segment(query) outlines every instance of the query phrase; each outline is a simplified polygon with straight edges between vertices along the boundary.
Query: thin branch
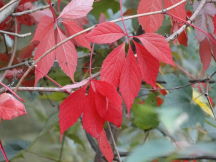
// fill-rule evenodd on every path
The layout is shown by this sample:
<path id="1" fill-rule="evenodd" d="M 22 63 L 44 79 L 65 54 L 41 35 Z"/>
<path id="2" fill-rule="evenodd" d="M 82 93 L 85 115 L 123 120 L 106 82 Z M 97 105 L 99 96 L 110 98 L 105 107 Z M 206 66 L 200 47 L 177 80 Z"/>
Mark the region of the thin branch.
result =
<path id="1" fill-rule="evenodd" d="M 58 162 L 61 162 L 62 160 L 63 151 L 65 142 L 65 135 L 63 135 L 63 137 L 62 141 L 59 155 L 59 159 Z"/>
<path id="2" fill-rule="evenodd" d="M 17 17 L 15 16 L 20 16 L 33 13 L 35 12 L 49 8 L 50 5 L 46 5 L 44 6 L 43 6 L 33 9 L 20 12 L 12 13 L 12 16 Z"/>
<path id="3" fill-rule="evenodd" d="M 97 26 L 95 25 L 92 26 L 77 33 L 65 39 L 58 43 L 54 46 L 48 50 L 44 53 L 36 60 L 35 61 L 32 66 L 30 66 L 19 81 L 16 87 L 17 87 L 18 90 L 18 88 L 21 84 L 24 79 L 38 62 L 42 59 L 47 55 L 58 47 L 70 40 L 77 36 L 81 35 L 82 34 L 91 30 Z M 178 3 L 174 4 L 174 5 L 162 10 L 140 14 L 129 16 L 123 18 L 124 20 L 136 18 L 140 17 L 145 16 L 156 14 L 162 14 L 166 11 L 168 11 L 186 2 L 188 0 L 183 0 Z M 122 18 L 120 18 L 116 19 L 109 22 L 118 22 L 122 20 Z"/>
<path id="4" fill-rule="evenodd" d="M 3 71 L 13 69 L 24 65 L 27 66 L 31 65 L 32 63 L 32 61 L 30 60 L 26 60 L 26 61 L 16 64 L 9 66 L 1 68 L 0 67 L 0 72 Z"/>
<path id="5" fill-rule="evenodd" d="M 5 162 L 9 162 L 7 155 L 1 142 L 1 139 L 0 141 L 0 150 L 5 160 Z"/>
<path id="6" fill-rule="evenodd" d="M 115 151 L 117 155 L 118 159 L 119 162 L 123 162 L 121 160 L 121 156 L 120 155 L 115 141 L 111 128 L 109 121 L 107 124 L 108 128 L 111 138 Z"/>
<path id="7" fill-rule="evenodd" d="M 89 77 L 79 82 L 69 85 L 65 86 L 61 88 L 62 87 L 18 87 L 18 90 L 17 87 L 10 87 L 11 90 L 28 91 L 32 91 L 49 92 L 63 92 L 68 93 L 68 92 L 72 93 L 74 89 L 80 88 L 81 87 L 86 84 L 89 80 L 98 76 L 99 76 L 99 73 L 96 73 L 91 76 L 93 77 Z M 0 93 L 2 93 L 8 90 L 6 87 L 0 89 Z M 1 81 L 0 83 L 1 85 Z"/>
<path id="8" fill-rule="evenodd" d="M 206 85 L 206 91 L 204 95 L 206 98 L 208 102 L 208 104 L 210 108 L 214 118 L 216 121 L 216 118 L 213 108 L 212 104 L 209 97 L 209 82 L 207 82 Z M 214 73 L 213 72 L 213 74 L 214 74 Z M 213 75 L 212 74 L 212 76 L 213 76 Z"/>
<path id="9" fill-rule="evenodd" d="M 0 33 L 10 35 L 17 37 L 23 38 L 26 37 L 30 36 L 32 33 L 28 33 L 22 34 L 15 33 L 2 30 L 0 30 Z"/>
<path id="10" fill-rule="evenodd" d="M 67 92 L 64 90 L 67 90 L 71 92 L 75 89 L 79 88 L 86 84 L 91 78 L 89 77 L 79 82 L 69 85 L 66 86 L 62 88 L 52 87 L 19 87 L 18 90 L 21 91 L 32 91 L 49 92 Z M 188 84 L 175 87 L 166 89 L 167 88 L 150 89 L 148 89 L 152 91 L 165 90 L 175 90 L 187 87 L 197 83 L 205 83 L 209 82 L 209 84 L 215 84 L 216 82 L 216 80 L 212 80 L 208 81 L 207 79 L 199 79 L 195 80 L 191 80 L 187 81 L 189 82 Z M 157 81 L 157 83 L 162 84 L 167 84 L 167 82 L 163 81 Z M 7 89 L 4 88 L 0 89 L 0 93 L 7 91 L 5 90 Z M 96 77 L 100 74 L 98 73 L 97 73 L 93 75 L 92 78 Z M 16 87 L 10 87 L 13 91 Z"/>

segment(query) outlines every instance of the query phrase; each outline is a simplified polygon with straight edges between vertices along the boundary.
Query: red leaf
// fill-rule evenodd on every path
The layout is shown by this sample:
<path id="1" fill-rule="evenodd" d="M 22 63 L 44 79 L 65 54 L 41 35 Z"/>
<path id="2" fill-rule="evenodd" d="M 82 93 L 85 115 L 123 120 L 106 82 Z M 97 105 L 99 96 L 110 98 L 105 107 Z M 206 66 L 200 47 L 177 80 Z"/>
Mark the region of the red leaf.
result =
<path id="1" fill-rule="evenodd" d="M 183 31 L 178 37 L 178 39 L 179 43 L 185 46 L 189 45 L 188 44 L 187 42 L 188 40 L 186 31 Z"/>
<path id="2" fill-rule="evenodd" d="M 97 139 L 100 150 L 108 162 L 112 162 L 113 158 L 114 158 L 114 154 L 113 153 L 112 148 L 107 138 L 105 131 L 103 130 L 100 135 Z"/>
<path id="3" fill-rule="evenodd" d="M 124 63 L 125 59 L 125 45 L 123 42 L 123 44 L 114 49 L 106 58 L 103 62 L 101 70 L 101 80 L 103 80 L 113 84 L 113 85 L 117 87 L 119 85 L 121 72 L 122 71 L 122 67 Z"/>
<path id="4" fill-rule="evenodd" d="M 159 29 L 163 22 L 164 16 L 161 14 L 155 14 L 157 15 L 153 15 L 141 17 L 138 18 L 139 23 L 143 26 L 142 27 L 145 31 L 146 32 L 155 32 Z M 138 6 L 138 14 L 149 12 L 161 10 L 163 9 L 162 2 L 161 0 L 141 0 Z"/>
<path id="5" fill-rule="evenodd" d="M 71 20 L 66 19 L 64 20 L 63 21 L 64 27 L 65 27 L 67 31 L 70 35 L 74 35 L 74 34 L 79 32 L 83 30 L 82 27 L 79 26 L 75 21 L 71 21 Z M 87 40 L 86 35 L 84 32 L 83 34 L 82 34 L 78 36 L 73 39 L 78 46 L 81 46 L 86 48 L 91 49 L 90 44 L 91 43 Z"/>
<path id="6" fill-rule="evenodd" d="M 45 52 L 49 49 L 53 47 L 55 44 L 54 28 L 54 24 L 53 19 L 47 16 L 45 17 L 43 17 L 43 21 L 40 22 L 36 31 L 36 33 L 34 37 L 34 40 L 39 40 L 40 42 L 35 52 L 34 60 L 36 60 Z M 35 85 L 36 85 L 38 81 L 42 78 L 48 73 L 54 62 L 55 58 L 55 51 L 52 51 L 40 61 L 36 64 L 35 75 Z M 39 73 L 38 71 L 42 71 L 44 73 Z M 45 23 L 47 25 L 45 25 L 41 23 Z M 44 21 L 46 20 L 47 22 Z"/>
<path id="7" fill-rule="evenodd" d="M 100 44 L 108 43 L 112 43 L 123 37 L 125 34 L 123 30 L 116 24 L 112 22 L 106 22 L 101 24 L 100 24 L 95 27 L 91 32 L 87 34 L 88 39 L 92 42 Z"/>
<path id="8" fill-rule="evenodd" d="M 21 0 L 19 3 L 19 5 L 29 2 L 34 2 L 38 0 Z"/>
<path id="9" fill-rule="evenodd" d="M 174 63 L 172 57 L 170 48 L 168 43 L 163 36 L 160 35 L 155 33 L 148 33 L 141 35 L 137 36 L 137 37 L 142 43 L 146 50 L 154 57 L 159 61 L 162 62 L 172 65 L 174 65 Z"/>
<path id="10" fill-rule="evenodd" d="M 127 107 L 128 113 L 130 112 L 130 109 L 134 101 L 134 98 L 137 96 L 140 89 L 141 81 L 141 73 L 137 63 L 137 61 L 130 47 L 129 48 L 128 54 L 123 67 L 120 79 L 120 91 L 123 98 L 125 102 Z"/>
<path id="11" fill-rule="evenodd" d="M 59 16 L 59 18 L 70 19 L 76 19 L 86 16 L 92 9 L 92 7 L 94 0 L 72 0 L 63 10 Z"/>
<path id="12" fill-rule="evenodd" d="M 157 76 L 159 72 L 159 65 L 160 67 L 159 61 L 150 54 L 141 44 L 137 43 L 134 40 L 135 47 L 136 45 L 136 50 L 138 58 L 138 65 L 139 65 L 142 77 L 143 80 L 147 83 L 153 86 L 154 87 L 156 86 L 156 82 Z"/>
<path id="13" fill-rule="evenodd" d="M 85 88 L 80 88 L 80 89 L 76 91 L 73 93 L 63 101 L 60 105 L 59 117 L 60 133 L 62 134 L 76 122 L 83 112 L 86 105 L 85 105 L 86 103 Z"/>
<path id="14" fill-rule="evenodd" d="M 73 82 L 74 80 L 74 73 L 76 69 L 77 63 L 77 52 L 72 42 L 71 41 L 67 41 L 67 42 L 63 44 L 56 49 L 56 59 L 57 59 L 60 66 L 65 73 L 66 74 L 70 77 Z M 62 33 L 61 29 L 57 27 L 57 41 L 60 42 L 65 39 L 66 39 L 66 36 Z"/>
<path id="15" fill-rule="evenodd" d="M 122 101 L 120 96 L 116 90 L 116 88 L 112 85 L 107 82 L 94 80 L 91 83 L 92 89 L 93 87 L 95 98 L 94 96 L 95 101 L 96 109 L 98 113 L 101 117 L 107 121 L 111 122 L 117 126 L 120 127 L 122 122 L 122 109 L 121 105 Z"/>
<path id="16" fill-rule="evenodd" d="M 26 114 L 25 106 L 13 96 L 11 94 L 7 93 L 4 93 L 0 95 L 0 119 L 7 120 L 11 120 L 15 118 Z"/>
<path id="17" fill-rule="evenodd" d="M 210 64 L 211 60 L 211 53 L 212 55 L 210 43 L 206 37 L 204 40 L 200 42 L 200 55 L 201 61 L 203 65 L 203 72 L 205 72 L 208 68 Z"/>
<path id="18" fill-rule="evenodd" d="M 53 26 L 54 24 L 54 19 L 51 17 L 47 16 L 43 16 L 40 20 L 39 24 L 38 24 L 34 35 L 33 40 L 36 40 L 41 41 L 44 37 L 49 31 Z"/>
<path id="19" fill-rule="evenodd" d="M 94 137 L 97 138 L 101 133 L 102 132 L 105 121 L 105 119 L 101 118 L 97 112 L 95 102 L 94 93 L 92 87 L 90 87 L 89 91 L 89 95 L 87 97 L 87 101 L 86 103 L 87 107 L 85 108 L 82 120 L 83 127 L 86 131 L 87 132 Z M 82 100 L 81 98 L 80 100 Z"/>
<path id="20" fill-rule="evenodd" d="M 178 17 L 185 20 L 187 15 L 186 12 L 185 8 L 186 2 L 168 11 L 168 13 L 169 13 Z M 167 8 L 181 1 L 179 0 L 164 0 L 165 9 L 166 8 Z"/>

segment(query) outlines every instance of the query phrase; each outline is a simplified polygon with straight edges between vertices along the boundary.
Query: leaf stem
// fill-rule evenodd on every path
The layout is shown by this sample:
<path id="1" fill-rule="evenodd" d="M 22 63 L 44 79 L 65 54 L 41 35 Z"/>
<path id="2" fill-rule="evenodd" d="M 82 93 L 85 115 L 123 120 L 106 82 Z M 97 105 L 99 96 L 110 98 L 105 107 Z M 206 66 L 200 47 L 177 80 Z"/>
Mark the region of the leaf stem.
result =
<path id="1" fill-rule="evenodd" d="M 121 160 L 121 157 L 118 150 L 114 137 L 112 131 L 109 121 L 107 124 L 108 128 L 111 138 L 113 145 L 117 155 L 118 159 L 119 162 L 123 162 Z"/>
<path id="2" fill-rule="evenodd" d="M 10 162 L 9 161 L 7 157 L 7 155 L 1 142 L 1 139 L 0 141 L 0 149 L 4 158 L 6 162 Z"/>
<path id="3" fill-rule="evenodd" d="M 94 46 L 95 44 L 93 42 L 90 54 L 90 63 L 89 68 L 90 78 L 92 78 L 92 59 L 94 50 Z"/>
<path id="4" fill-rule="evenodd" d="M 59 158 L 58 162 L 61 162 L 62 160 L 63 151 L 65 142 L 65 135 L 63 135 L 63 139 L 62 139 L 60 151 Z"/>
<path id="5" fill-rule="evenodd" d="M 0 81 L 0 85 L 2 86 L 9 91 L 16 97 L 21 101 L 24 102 L 24 100 L 20 97 L 9 87 Z"/>
<path id="6" fill-rule="evenodd" d="M 127 30 L 127 28 L 125 24 L 123 13 L 123 5 L 122 0 L 118 0 L 120 1 L 120 10 L 121 20 L 123 21 L 121 21 L 123 25 L 125 32 L 125 34 L 127 35 L 128 41 L 129 39 L 129 34 Z"/>

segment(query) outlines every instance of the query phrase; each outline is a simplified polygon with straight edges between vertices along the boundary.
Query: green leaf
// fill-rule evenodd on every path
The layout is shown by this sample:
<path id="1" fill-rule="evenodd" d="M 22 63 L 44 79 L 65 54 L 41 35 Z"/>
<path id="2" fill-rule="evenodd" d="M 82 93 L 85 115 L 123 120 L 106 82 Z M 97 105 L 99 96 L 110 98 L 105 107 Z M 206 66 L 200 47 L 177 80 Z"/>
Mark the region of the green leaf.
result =
<path id="1" fill-rule="evenodd" d="M 21 151 L 25 149 L 29 146 L 29 143 L 27 141 L 19 140 L 15 140 L 11 141 L 6 141 L 6 145 L 5 143 L 4 148 L 6 152 L 8 159 L 10 160 L 19 154 L 20 152 Z M 0 162 L 4 162 L 4 159 L 1 155 L 0 158 Z"/>
<path id="2" fill-rule="evenodd" d="M 113 13 L 115 13 L 119 11 L 119 3 L 115 0 L 102 0 L 98 2 L 95 2 L 93 6 L 93 10 L 91 11 L 91 15 L 92 14 L 98 19 L 101 13 L 107 14 L 106 13 L 108 9 L 112 9 Z"/>
<path id="3" fill-rule="evenodd" d="M 61 101 L 68 96 L 64 93 L 60 92 L 54 92 L 49 94 L 44 94 L 39 97 L 42 99 L 49 99 L 53 101 L 57 101 L 57 102 Z"/>
<path id="4" fill-rule="evenodd" d="M 164 75 L 163 80 L 167 81 L 166 82 L 166 88 L 172 88 L 182 86 L 184 86 L 184 88 L 178 88 L 174 90 L 170 90 L 168 95 L 165 97 L 164 104 L 163 104 L 161 109 L 166 111 L 168 108 L 173 109 L 177 109 L 175 110 L 180 115 L 184 115 L 184 117 L 183 117 L 185 121 L 182 127 L 186 127 L 186 128 L 194 126 L 198 123 L 199 123 L 202 125 L 203 125 L 205 118 L 203 111 L 201 110 L 199 106 L 195 105 L 192 101 L 192 90 L 191 85 L 187 85 L 189 84 L 188 80 L 184 77 L 171 74 L 172 75 Z M 168 114 L 166 115 L 170 115 L 168 111 L 167 112 Z"/>
<path id="5" fill-rule="evenodd" d="M 147 142 L 143 145 L 142 146 L 138 146 L 129 156 L 126 161 L 127 162 L 148 162 L 159 157 L 168 155 L 176 150 L 173 144 L 168 140 L 163 138 L 164 139 L 153 139 Z"/>
<path id="6" fill-rule="evenodd" d="M 159 122 L 157 113 L 156 113 L 154 108 L 148 105 L 135 104 L 132 110 L 133 116 L 133 122 L 135 125 L 137 127 L 141 129 L 146 130 L 152 129 L 158 126 Z"/>
<path id="7" fill-rule="evenodd" d="M 216 142 L 201 142 L 203 143 L 198 143 L 185 148 L 180 151 L 179 154 L 180 158 L 182 156 L 187 156 L 200 155 L 211 156 L 211 155 L 215 156 L 216 144 Z"/>

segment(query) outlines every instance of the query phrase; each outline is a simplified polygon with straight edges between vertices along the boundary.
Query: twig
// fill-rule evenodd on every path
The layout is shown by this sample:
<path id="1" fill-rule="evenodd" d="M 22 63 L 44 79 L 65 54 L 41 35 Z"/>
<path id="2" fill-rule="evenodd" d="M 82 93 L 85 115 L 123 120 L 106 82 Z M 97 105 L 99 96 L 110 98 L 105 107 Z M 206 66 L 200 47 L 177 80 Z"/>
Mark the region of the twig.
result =
<path id="1" fill-rule="evenodd" d="M 98 76 L 99 76 L 99 73 L 96 73 L 91 76 L 93 77 L 89 77 L 79 82 L 75 83 L 74 84 L 65 86 L 61 88 L 62 87 L 18 87 L 18 90 L 23 91 L 33 91 L 50 92 L 63 92 L 67 93 L 70 92 L 72 93 L 74 89 L 80 88 L 81 87 L 85 85 L 89 80 Z M 2 93 L 6 91 L 7 90 L 9 90 L 5 87 L 0 89 L 0 93 Z M 11 90 L 13 90 L 17 89 L 17 87 L 10 87 Z M 1 81 L 0 83 L 1 85 Z"/>
<path id="2" fill-rule="evenodd" d="M 69 90 L 71 93 L 72 91 L 70 91 L 76 89 L 86 84 L 90 78 L 90 77 L 80 82 L 71 85 L 70 84 L 68 88 L 66 87 L 61 88 L 53 87 L 19 87 L 18 90 L 21 91 L 32 91 L 49 92 L 67 92 L 64 90 Z M 204 83 L 209 82 L 209 84 L 213 84 L 216 83 L 216 80 L 212 80 L 208 81 L 207 79 L 199 79 L 197 80 L 190 80 L 188 81 L 189 83 L 185 85 L 175 87 L 166 89 L 167 88 L 150 89 L 149 89 L 150 91 L 167 90 L 175 90 L 187 87 L 193 84 L 200 83 Z M 167 82 L 163 81 L 157 81 L 157 83 L 162 84 L 167 84 Z M 3 89 L 0 89 L 0 93 L 1 93 L 7 90 L 5 88 L 1 88 Z M 98 76 L 100 74 L 98 73 L 97 72 L 95 76 L 95 74 L 91 77 L 93 78 Z M 10 87 L 13 91 L 16 87 Z"/>
<path id="3" fill-rule="evenodd" d="M 13 36 L 22 38 L 30 36 L 32 33 L 28 33 L 22 34 L 15 33 L 2 30 L 0 30 L 0 33 L 5 34 L 12 35 Z"/>
<path id="4" fill-rule="evenodd" d="M 113 145 L 117 155 L 118 159 L 119 162 L 123 162 L 121 160 L 121 156 L 120 155 L 115 141 L 111 128 L 109 121 L 107 124 L 108 128 L 111 138 Z"/>
<path id="5" fill-rule="evenodd" d="M 9 66 L 1 68 L 0 67 L 0 72 L 3 71 L 13 69 L 24 65 L 28 66 L 33 63 L 32 62 L 31 60 L 26 60 L 26 61 L 16 64 Z"/>
<path id="6" fill-rule="evenodd" d="M 75 37 L 80 35 L 91 30 L 97 26 L 95 25 L 92 26 L 77 33 L 65 39 L 58 43 L 54 46 L 48 50 L 44 53 L 36 60 L 35 61 L 32 66 L 30 66 L 19 81 L 16 87 L 17 87 L 18 90 L 18 88 L 21 84 L 24 79 L 35 65 L 42 59 L 47 55 L 58 47 Z M 171 6 L 168 8 L 161 10 L 153 12 L 151 12 L 140 14 L 129 16 L 123 18 L 124 20 L 136 18 L 140 17 L 145 16 L 156 14 L 162 14 L 165 12 L 163 11 L 168 11 L 186 2 L 188 0 L 183 0 L 178 3 L 177 3 L 172 6 Z M 120 18 L 116 19 L 109 22 L 118 22 L 122 20 L 122 18 Z"/>
<path id="7" fill-rule="evenodd" d="M 0 23 L 2 23 L 8 16 L 12 14 L 18 5 L 20 0 L 11 0 L 10 2 L 5 5 L 1 8 L 0 9 Z"/>
<path id="8" fill-rule="evenodd" d="M 16 17 L 17 16 L 21 16 L 26 14 L 30 14 L 35 12 L 49 8 L 50 5 L 47 5 L 43 6 L 33 9 L 20 12 L 12 13 L 12 16 Z"/>
<path id="9" fill-rule="evenodd" d="M 0 142 L 0 150 L 6 162 L 10 162 L 9 161 L 7 157 L 7 155 L 1 142 L 1 139 Z"/>
<path id="10" fill-rule="evenodd" d="M 58 162 L 61 162 L 62 160 L 63 151 L 65 142 L 65 135 L 63 135 L 63 137 L 60 150 L 59 158 Z"/>
<path id="11" fill-rule="evenodd" d="M 207 83 L 206 84 L 206 90 L 204 96 L 205 96 L 207 100 L 212 113 L 215 120 L 216 120 L 216 118 L 213 108 L 212 104 L 209 97 L 209 80 L 213 78 L 212 77 L 216 74 L 216 71 L 212 73 L 209 77 L 209 79 Z"/>

